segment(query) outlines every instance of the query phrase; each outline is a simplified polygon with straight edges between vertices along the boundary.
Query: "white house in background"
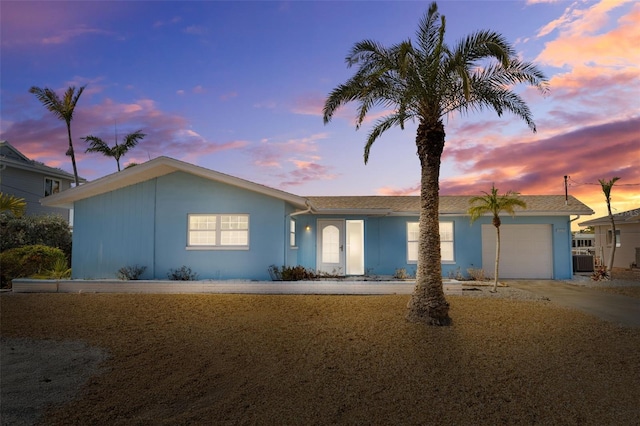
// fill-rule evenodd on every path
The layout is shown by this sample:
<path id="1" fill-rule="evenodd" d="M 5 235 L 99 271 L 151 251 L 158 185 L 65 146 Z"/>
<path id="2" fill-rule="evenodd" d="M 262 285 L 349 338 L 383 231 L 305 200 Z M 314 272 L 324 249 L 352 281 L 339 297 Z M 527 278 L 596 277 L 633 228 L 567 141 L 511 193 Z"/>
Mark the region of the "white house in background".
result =
<path id="1" fill-rule="evenodd" d="M 0 141 L 0 192 L 22 198 L 26 201 L 26 215 L 49 214 L 57 214 L 70 222 L 70 209 L 66 208 L 45 206 L 40 203 L 40 199 L 71 188 L 74 179 L 74 175 L 57 168 L 49 167 L 42 163 L 29 159 L 7 141 Z M 80 182 L 87 182 L 81 178 Z"/>
<path id="2" fill-rule="evenodd" d="M 572 253 L 575 255 L 595 255 L 595 234 L 591 233 L 584 233 L 574 232 L 572 240 Z"/>
<path id="3" fill-rule="evenodd" d="M 640 267 L 640 208 L 636 208 L 631 210 L 619 213 L 613 215 L 616 227 L 616 233 L 615 240 L 616 248 L 614 262 L 614 267 L 627 268 L 632 264 Z M 609 216 L 602 217 L 579 223 L 579 226 L 594 226 L 595 248 L 596 255 L 606 262 L 609 257 L 614 241 L 612 233 L 611 222 Z"/>

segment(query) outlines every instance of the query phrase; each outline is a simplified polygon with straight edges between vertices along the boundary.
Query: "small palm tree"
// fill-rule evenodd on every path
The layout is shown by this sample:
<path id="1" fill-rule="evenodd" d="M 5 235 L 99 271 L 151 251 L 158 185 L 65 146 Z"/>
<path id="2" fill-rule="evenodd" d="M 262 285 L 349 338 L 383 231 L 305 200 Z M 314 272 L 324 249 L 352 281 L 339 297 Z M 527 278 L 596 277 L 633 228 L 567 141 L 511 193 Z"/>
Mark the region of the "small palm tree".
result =
<path id="1" fill-rule="evenodd" d="M 492 214 L 492 223 L 496 229 L 496 253 L 494 275 L 494 286 L 492 292 L 497 292 L 497 288 L 499 276 L 500 246 L 500 232 L 501 220 L 499 216 L 503 210 L 513 216 L 515 215 L 515 207 L 519 207 L 526 208 L 526 203 L 522 200 L 518 198 L 519 193 L 511 191 L 509 191 L 502 196 L 498 195 L 498 190 L 492 184 L 491 193 L 483 192 L 485 196 L 477 196 L 470 199 L 469 202 L 471 206 L 468 210 L 472 223 L 485 214 Z"/>
<path id="2" fill-rule="evenodd" d="M 371 108 L 380 107 L 389 110 L 388 114 L 377 121 L 368 136 L 364 150 L 364 162 L 367 163 L 372 145 L 384 132 L 397 125 L 403 130 L 407 121 L 417 121 L 416 148 L 421 167 L 421 203 L 418 260 L 415 289 L 408 306 L 407 320 L 435 325 L 450 325 L 449 306 L 443 291 L 439 228 L 439 178 L 441 159 L 445 142 L 444 118 L 455 112 L 463 113 L 491 108 L 500 116 L 507 111 L 524 120 L 532 131 L 536 130 L 530 110 L 520 95 L 511 89 L 517 84 L 525 83 L 545 93 L 547 89 L 547 78 L 535 65 L 518 59 L 516 50 L 500 34 L 490 31 L 480 31 L 466 37 L 451 48 L 444 42 L 445 18 L 439 14 L 436 3 L 432 3 L 418 26 L 415 43 L 408 40 L 387 48 L 374 41 L 365 40 L 355 44 L 346 58 L 347 67 L 358 66 L 356 73 L 344 83 L 336 87 L 326 99 L 323 112 L 325 124 L 329 122 L 338 108 L 350 102 L 359 102 L 356 128 L 360 128 Z"/>
<path id="3" fill-rule="evenodd" d="M 138 144 L 139 140 L 143 139 L 146 135 L 141 132 L 141 129 L 125 136 L 124 143 L 118 144 L 116 135 L 115 146 L 109 147 L 106 142 L 99 138 L 91 135 L 82 138 L 86 142 L 90 143 L 90 145 L 85 152 L 97 152 L 109 157 L 113 157 L 116 161 L 118 171 L 121 171 L 120 162 L 120 158 L 126 154 L 128 150 L 134 147 Z"/>
<path id="4" fill-rule="evenodd" d="M 26 209 L 26 203 L 23 198 L 19 198 L 9 194 L 0 193 L 0 212 L 4 212 L 7 211 L 11 213 L 16 217 L 21 217 L 24 213 Z"/>
<path id="5" fill-rule="evenodd" d="M 76 187 L 79 185 L 79 180 L 71 134 L 71 123 L 76 105 L 80 97 L 86 86 L 80 87 L 77 92 L 73 86 L 67 89 L 62 99 L 50 88 L 41 88 L 34 86 L 30 88 L 29 92 L 35 95 L 46 108 L 53 113 L 59 119 L 65 121 L 67 129 L 69 147 L 65 154 L 71 157 Z"/>
<path id="6" fill-rule="evenodd" d="M 615 221 L 612 213 L 611 206 L 611 192 L 612 188 L 616 182 L 621 178 L 615 177 L 608 181 L 603 179 L 599 179 L 600 184 L 606 200 L 609 218 L 611 223 L 612 241 L 612 246 L 611 251 L 609 256 L 609 260 L 606 266 L 609 273 L 609 277 L 611 278 L 612 270 L 615 254 L 617 241 Z"/>

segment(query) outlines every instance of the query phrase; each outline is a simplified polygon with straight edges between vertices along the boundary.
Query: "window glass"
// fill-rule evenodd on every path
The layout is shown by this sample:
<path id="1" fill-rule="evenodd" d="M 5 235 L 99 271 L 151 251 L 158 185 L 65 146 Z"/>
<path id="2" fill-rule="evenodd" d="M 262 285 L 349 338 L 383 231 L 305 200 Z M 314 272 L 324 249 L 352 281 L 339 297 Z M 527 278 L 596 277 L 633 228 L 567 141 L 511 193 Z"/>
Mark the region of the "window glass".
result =
<path id="1" fill-rule="evenodd" d="M 218 247 L 222 246 L 233 247 L 248 247 L 249 239 L 248 215 L 226 215 L 192 214 L 188 216 L 188 246 L 201 246 Z"/>
<path id="2" fill-rule="evenodd" d="M 454 261 L 454 241 L 453 222 L 439 222 L 439 229 L 440 236 L 441 258 L 442 261 L 450 262 Z M 413 263 L 417 262 L 418 258 L 419 226 L 419 222 L 407 222 L 407 257 L 408 263 Z"/>
<path id="3" fill-rule="evenodd" d="M 60 192 L 61 188 L 61 184 L 60 180 L 55 179 L 51 178 L 45 178 L 45 182 L 44 197 L 49 196 Z"/>
<path id="4" fill-rule="evenodd" d="M 295 220 L 291 219 L 290 222 L 290 245 L 291 247 L 295 247 L 296 245 L 296 224 Z"/>

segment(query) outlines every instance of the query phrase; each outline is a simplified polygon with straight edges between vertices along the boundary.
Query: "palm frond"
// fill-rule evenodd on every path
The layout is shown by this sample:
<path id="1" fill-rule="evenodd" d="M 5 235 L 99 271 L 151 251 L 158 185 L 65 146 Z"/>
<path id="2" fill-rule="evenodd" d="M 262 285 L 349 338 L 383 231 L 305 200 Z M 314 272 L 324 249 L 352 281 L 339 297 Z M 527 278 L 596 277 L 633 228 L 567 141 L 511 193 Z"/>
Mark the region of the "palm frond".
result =
<path id="1" fill-rule="evenodd" d="M 22 198 L 17 197 L 13 195 L 8 194 L 0 193 L 0 212 L 8 211 L 16 217 L 21 217 L 24 213 L 26 209 L 26 201 Z"/>

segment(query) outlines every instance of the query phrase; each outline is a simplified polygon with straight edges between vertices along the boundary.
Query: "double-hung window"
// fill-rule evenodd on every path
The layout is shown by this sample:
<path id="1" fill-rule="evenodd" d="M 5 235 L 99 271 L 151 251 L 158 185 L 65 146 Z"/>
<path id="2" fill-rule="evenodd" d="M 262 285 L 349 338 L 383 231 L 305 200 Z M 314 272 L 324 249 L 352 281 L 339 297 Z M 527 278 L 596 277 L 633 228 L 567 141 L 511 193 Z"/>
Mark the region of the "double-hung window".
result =
<path id="1" fill-rule="evenodd" d="M 188 214 L 188 239 L 187 244 L 188 248 L 221 249 L 248 249 L 249 245 L 249 215 L 245 214 Z"/>
<path id="2" fill-rule="evenodd" d="M 442 262 L 454 262 L 454 230 L 453 222 L 440 222 L 439 224 L 441 259 Z M 408 263 L 417 263 L 418 259 L 419 229 L 419 222 L 407 222 L 407 259 Z"/>
<path id="3" fill-rule="evenodd" d="M 60 192 L 61 188 L 61 182 L 60 180 L 47 177 L 45 177 L 44 186 L 44 197 L 49 196 Z"/>

